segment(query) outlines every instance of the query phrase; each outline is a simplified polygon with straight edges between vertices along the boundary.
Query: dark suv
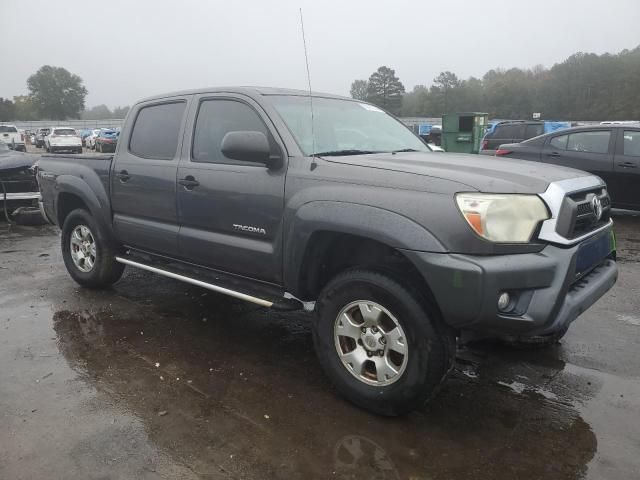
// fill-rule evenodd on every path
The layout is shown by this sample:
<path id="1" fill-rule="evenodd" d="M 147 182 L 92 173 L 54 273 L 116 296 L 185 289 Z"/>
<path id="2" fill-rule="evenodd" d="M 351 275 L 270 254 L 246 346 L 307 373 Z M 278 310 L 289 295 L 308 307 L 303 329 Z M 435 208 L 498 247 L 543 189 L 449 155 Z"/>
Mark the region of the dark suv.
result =
<path id="1" fill-rule="evenodd" d="M 544 134 L 544 122 L 540 121 L 524 121 L 516 120 L 514 121 L 506 121 L 498 122 L 485 136 L 481 144 L 480 154 L 489 155 L 494 155 L 500 145 L 506 143 L 519 143 L 523 141 Z"/>

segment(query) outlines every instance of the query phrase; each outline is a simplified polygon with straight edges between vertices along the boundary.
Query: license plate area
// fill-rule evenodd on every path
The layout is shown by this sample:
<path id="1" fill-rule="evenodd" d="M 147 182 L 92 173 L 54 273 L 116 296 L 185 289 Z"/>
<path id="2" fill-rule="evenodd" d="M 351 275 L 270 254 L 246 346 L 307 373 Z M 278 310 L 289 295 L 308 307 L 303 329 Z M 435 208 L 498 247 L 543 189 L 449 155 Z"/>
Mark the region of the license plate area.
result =
<path id="1" fill-rule="evenodd" d="M 610 231 L 583 242 L 580 246 L 577 252 L 575 274 L 576 278 L 581 277 L 587 273 L 593 268 L 598 265 L 610 254 L 613 249 L 613 243 Z"/>

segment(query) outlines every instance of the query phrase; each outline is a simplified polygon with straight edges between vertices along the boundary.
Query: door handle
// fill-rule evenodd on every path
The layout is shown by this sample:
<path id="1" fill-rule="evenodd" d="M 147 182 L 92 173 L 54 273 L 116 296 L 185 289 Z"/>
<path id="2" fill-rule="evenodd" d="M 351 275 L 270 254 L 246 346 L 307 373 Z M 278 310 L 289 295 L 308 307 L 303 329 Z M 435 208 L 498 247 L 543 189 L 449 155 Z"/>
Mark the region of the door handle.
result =
<path id="1" fill-rule="evenodd" d="M 196 181 L 194 177 L 190 175 L 189 175 L 184 178 L 178 180 L 178 183 L 183 186 L 188 190 L 191 190 L 201 184 L 197 181 Z"/>
<path id="2" fill-rule="evenodd" d="M 547 156 L 554 157 L 556 157 L 560 156 L 560 153 L 556 152 L 550 152 L 552 153 L 548 153 Z"/>
<path id="3" fill-rule="evenodd" d="M 631 162 L 622 162 L 617 165 L 624 168 L 637 168 L 637 166 L 635 163 Z"/>
<path id="4" fill-rule="evenodd" d="M 130 176 L 126 170 L 122 170 L 116 174 L 116 178 L 117 176 L 121 182 L 124 183 L 128 181 L 131 177 Z"/>

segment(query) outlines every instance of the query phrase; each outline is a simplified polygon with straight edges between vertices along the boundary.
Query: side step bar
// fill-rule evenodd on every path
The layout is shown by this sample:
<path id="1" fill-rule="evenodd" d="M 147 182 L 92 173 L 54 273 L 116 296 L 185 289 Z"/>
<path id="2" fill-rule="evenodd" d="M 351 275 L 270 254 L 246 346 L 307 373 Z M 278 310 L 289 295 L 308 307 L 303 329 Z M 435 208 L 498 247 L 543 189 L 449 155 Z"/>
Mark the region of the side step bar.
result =
<path id="1" fill-rule="evenodd" d="M 192 278 L 187 276 L 121 257 L 116 256 L 115 260 L 120 263 L 151 272 L 213 291 L 256 304 L 264 307 L 282 310 L 295 310 L 303 308 L 303 303 L 294 298 L 282 298 L 282 300 L 271 301 L 213 284 Z"/>

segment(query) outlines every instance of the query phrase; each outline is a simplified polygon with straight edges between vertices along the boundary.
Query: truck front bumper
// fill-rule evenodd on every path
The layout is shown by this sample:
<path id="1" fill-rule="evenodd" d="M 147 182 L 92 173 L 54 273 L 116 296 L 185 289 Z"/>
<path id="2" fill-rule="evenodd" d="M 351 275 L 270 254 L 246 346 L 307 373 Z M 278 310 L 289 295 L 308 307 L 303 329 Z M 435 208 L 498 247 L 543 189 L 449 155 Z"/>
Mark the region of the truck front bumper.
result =
<path id="1" fill-rule="evenodd" d="M 540 253 L 488 256 L 471 256 L 459 254 L 444 254 L 408 251 L 404 252 L 415 264 L 429 285 L 446 323 L 457 329 L 478 331 L 486 334 L 529 336 L 547 335 L 562 330 L 606 293 L 616 282 L 618 269 L 615 260 L 615 241 L 612 233 L 609 229 L 574 246 L 563 248 L 548 244 Z M 498 297 L 505 292 L 511 296 L 510 312 L 498 309 Z M 594 254 L 588 250 L 595 250 L 599 250 Z"/>

